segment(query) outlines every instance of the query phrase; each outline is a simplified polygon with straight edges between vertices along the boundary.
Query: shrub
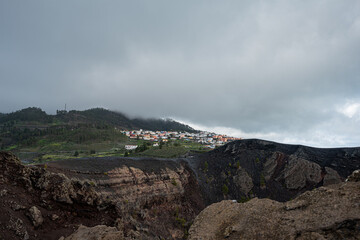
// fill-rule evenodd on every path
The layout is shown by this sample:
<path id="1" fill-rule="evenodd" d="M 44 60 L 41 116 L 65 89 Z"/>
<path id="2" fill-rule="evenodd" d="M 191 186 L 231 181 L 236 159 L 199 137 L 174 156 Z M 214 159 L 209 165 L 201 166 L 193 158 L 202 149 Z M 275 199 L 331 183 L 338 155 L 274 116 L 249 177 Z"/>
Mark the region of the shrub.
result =
<path id="1" fill-rule="evenodd" d="M 238 200 L 236 201 L 239 203 L 244 203 L 250 200 L 250 198 L 248 197 L 243 196 Z"/>
<path id="2" fill-rule="evenodd" d="M 175 179 L 173 178 L 172 177 L 171 182 L 174 186 L 177 186 L 177 183 Z"/>
<path id="3" fill-rule="evenodd" d="M 228 195 L 229 191 L 229 190 L 228 186 L 224 184 L 222 187 L 222 192 L 224 195 Z"/>
<path id="4" fill-rule="evenodd" d="M 176 217 L 176 221 L 182 226 L 180 227 L 185 227 L 186 223 L 186 220 L 183 218 Z"/>
<path id="5" fill-rule="evenodd" d="M 262 174 L 261 173 L 260 180 L 260 185 L 261 187 L 265 187 L 266 186 L 265 181 L 264 175 Z"/>
<path id="6" fill-rule="evenodd" d="M 207 172 L 208 170 L 208 163 L 209 162 L 205 161 L 204 166 L 204 172 Z"/>
<path id="7" fill-rule="evenodd" d="M 176 207 L 174 216 L 177 218 L 179 215 L 179 207 Z"/>

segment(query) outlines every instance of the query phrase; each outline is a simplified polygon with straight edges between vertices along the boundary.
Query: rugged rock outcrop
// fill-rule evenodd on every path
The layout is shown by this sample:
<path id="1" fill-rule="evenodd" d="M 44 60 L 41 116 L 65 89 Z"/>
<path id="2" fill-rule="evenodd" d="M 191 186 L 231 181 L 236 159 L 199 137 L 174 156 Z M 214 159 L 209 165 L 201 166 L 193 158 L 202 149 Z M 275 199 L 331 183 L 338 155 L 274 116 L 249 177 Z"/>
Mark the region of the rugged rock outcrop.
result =
<path id="1" fill-rule="evenodd" d="M 85 181 L 71 180 L 63 174 L 49 172 L 43 167 L 30 166 L 25 166 L 12 154 L 0 151 L 0 239 L 58 239 L 61 235 L 66 236 L 72 233 L 80 223 L 90 226 L 101 224 L 113 225 L 117 215 L 115 208 L 110 202 L 103 201 L 100 196 L 95 190 L 93 186 Z"/>
<path id="2" fill-rule="evenodd" d="M 100 205 L 104 202 L 92 185 L 87 181 L 83 181 L 81 182 L 75 179 L 70 179 L 63 174 L 59 173 L 54 173 L 46 170 L 47 165 L 40 167 L 28 167 L 23 165 L 18 158 L 9 153 L 1 152 L 0 157 L 1 163 L 0 167 L 3 174 L 0 175 L 0 179 L 3 182 L 9 182 L 15 184 L 20 184 L 25 187 L 28 191 L 41 190 L 43 198 L 50 197 L 54 200 L 70 204 L 76 202 L 76 203 L 92 205 Z"/>
<path id="3" fill-rule="evenodd" d="M 62 236 L 67 237 L 77 229 L 77 233 L 69 239 L 80 239 L 88 234 L 97 239 L 110 239 L 114 236 L 121 236 L 125 239 L 180 239 L 186 234 L 187 230 L 195 216 L 205 207 L 200 192 L 195 176 L 184 162 L 148 159 L 136 160 L 115 158 L 111 159 L 87 159 L 52 163 L 36 166 L 24 166 L 13 154 L 1 152 L 0 157 L 0 224 L 0 239 L 58 239 Z M 78 229 L 79 224 L 85 225 Z M 97 225 L 105 226 L 92 228 Z"/>
<path id="4" fill-rule="evenodd" d="M 93 185 L 99 195 L 104 199 L 114 205 L 122 223 L 125 236 L 146 239 L 153 239 L 157 237 L 170 238 L 178 239 L 183 237 L 192 221 L 199 212 L 205 207 L 196 178 L 185 162 L 178 160 L 159 160 L 147 158 L 141 159 L 117 158 L 91 158 L 89 159 L 66 160 L 59 162 L 49 163 L 47 167 L 49 171 L 65 174 L 68 178 L 77 179 L 80 181 L 90 181 Z"/>
<path id="5" fill-rule="evenodd" d="M 254 185 L 252 179 L 246 171 L 246 170 L 240 167 L 239 167 L 236 173 L 233 177 L 233 181 L 236 187 L 238 187 L 240 191 L 246 194 L 247 196 L 249 192 L 250 192 Z"/>
<path id="6" fill-rule="evenodd" d="M 189 231 L 190 235 L 189 239 L 195 240 L 206 239 L 212 240 L 219 239 L 327 239 L 360 239 L 360 182 L 352 182 L 350 178 L 349 182 L 319 188 L 311 191 L 307 191 L 293 200 L 283 203 L 268 199 L 261 199 L 255 198 L 245 203 L 239 203 L 229 200 L 225 200 L 211 205 L 201 212 L 196 218 Z"/>
<path id="7" fill-rule="evenodd" d="M 249 139 L 232 142 L 209 152 L 199 155 L 196 159 L 197 161 L 194 168 L 197 174 L 200 185 L 207 204 L 209 204 L 226 199 L 235 199 L 240 201 L 244 201 L 255 196 L 261 198 L 268 198 L 280 201 L 286 201 L 308 190 L 318 187 L 342 182 L 353 171 L 360 168 L 360 148 L 341 148 L 327 149 L 315 148 L 298 145 L 289 145 L 254 139 Z"/>
<path id="8" fill-rule="evenodd" d="M 71 237 L 76 240 L 88 235 L 104 238 L 108 236 L 120 236 L 126 239 L 180 239 L 186 236 L 194 218 L 206 205 L 226 199 L 234 199 L 230 204 L 255 216 L 265 208 L 269 212 L 261 213 L 264 217 L 259 219 L 243 218 L 254 226 L 257 221 L 273 221 L 285 211 L 285 221 L 288 216 L 286 212 L 291 211 L 297 214 L 299 210 L 308 209 L 311 213 L 317 211 L 315 207 L 323 207 L 320 203 L 305 198 L 286 205 L 272 200 L 286 201 L 308 190 L 323 186 L 331 186 L 327 188 L 320 188 L 316 196 L 321 200 L 321 192 L 331 192 L 332 184 L 342 182 L 354 170 L 360 167 L 360 148 L 330 149 L 320 149 L 301 146 L 280 144 L 259 140 L 244 140 L 231 143 L 207 153 L 179 159 L 124 158 L 112 157 L 66 160 L 35 166 L 25 166 L 12 154 L 0 151 L 0 239 L 55 239 Z M 346 216 L 327 225 L 320 225 L 312 232 L 307 227 L 301 228 L 301 236 L 321 234 L 330 227 L 342 232 L 351 227 L 358 228 L 358 220 L 344 220 Z M 348 188 L 360 179 L 359 172 L 354 172 L 342 190 L 334 190 L 328 200 L 324 199 L 323 202 L 345 211 L 349 206 L 345 204 L 345 209 L 330 199 L 337 196 L 353 196 Z M 230 225 L 218 232 L 223 237 L 237 236 L 235 232 L 240 232 L 240 225 Z M 233 201 L 245 202 L 251 199 L 247 210 L 239 207 Z M 290 218 L 290 222 L 298 223 L 300 219 Z M 257 198 L 271 198 L 263 201 Z M 224 202 L 224 208 L 229 202 Z"/>
<path id="9" fill-rule="evenodd" d="M 360 182 L 360 170 L 357 170 L 353 172 L 346 180 L 347 181 L 356 182 Z"/>
<path id="10" fill-rule="evenodd" d="M 33 206 L 29 209 L 29 213 L 28 215 L 33 224 L 35 228 L 39 227 L 43 222 L 44 221 L 40 210 L 35 206 Z"/>

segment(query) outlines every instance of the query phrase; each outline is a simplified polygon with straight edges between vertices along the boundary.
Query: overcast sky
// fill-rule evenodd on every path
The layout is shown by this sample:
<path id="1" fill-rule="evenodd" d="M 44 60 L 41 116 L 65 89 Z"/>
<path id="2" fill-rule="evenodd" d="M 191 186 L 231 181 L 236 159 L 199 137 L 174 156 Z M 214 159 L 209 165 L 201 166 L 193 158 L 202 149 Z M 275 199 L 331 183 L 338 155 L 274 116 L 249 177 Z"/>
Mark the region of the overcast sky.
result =
<path id="1" fill-rule="evenodd" d="M 157 117 L 170 117 L 190 124 L 195 127 L 247 138 L 262 138 L 287 143 L 297 143 L 321 147 L 344 146 L 360 146 L 360 0 L 316 1 L 167 1 L 106 1 L 81 0 L 73 1 L 36 0 L 30 1 L 0 0 L 0 79 L 1 83 L 0 112 L 10 112 L 31 106 L 37 106 L 52 114 L 66 103 L 69 109 L 82 109 L 101 107 L 126 113 L 132 116 Z"/>

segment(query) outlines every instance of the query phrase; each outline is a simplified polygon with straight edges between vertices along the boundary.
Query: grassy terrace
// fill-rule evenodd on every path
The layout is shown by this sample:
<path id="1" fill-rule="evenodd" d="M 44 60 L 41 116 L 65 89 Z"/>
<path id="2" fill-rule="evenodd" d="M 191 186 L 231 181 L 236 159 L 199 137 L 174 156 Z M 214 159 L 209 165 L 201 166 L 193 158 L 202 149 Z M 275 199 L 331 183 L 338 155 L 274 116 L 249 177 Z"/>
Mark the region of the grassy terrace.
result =
<path id="1" fill-rule="evenodd" d="M 84 126 L 73 128 L 67 127 L 42 130 L 38 132 L 34 130 L 18 132 L 13 131 L 14 138 L 18 139 L 15 144 L 7 145 L 3 150 L 14 152 L 19 158 L 28 162 L 42 162 L 66 159 L 70 159 L 86 157 L 124 156 L 135 157 L 175 158 L 183 155 L 191 151 L 206 151 L 201 144 L 189 141 L 176 140 L 165 143 L 161 146 L 153 146 L 153 142 L 141 140 L 131 139 L 121 133 L 113 128 L 107 127 L 93 127 Z M 130 145 L 147 146 L 140 150 L 125 152 L 125 145 Z M 7 136 L 11 131 L 6 132 L 2 131 L 2 137 Z"/>

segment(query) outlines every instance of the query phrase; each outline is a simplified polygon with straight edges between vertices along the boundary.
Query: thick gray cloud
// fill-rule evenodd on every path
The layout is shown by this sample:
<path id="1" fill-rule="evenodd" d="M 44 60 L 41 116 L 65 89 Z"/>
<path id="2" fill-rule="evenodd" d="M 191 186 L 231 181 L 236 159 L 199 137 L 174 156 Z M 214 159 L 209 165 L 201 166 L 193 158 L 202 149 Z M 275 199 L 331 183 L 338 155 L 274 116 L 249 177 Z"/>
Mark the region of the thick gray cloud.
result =
<path id="1" fill-rule="evenodd" d="M 15 1 L 0 1 L 0 79 L 1 83 L 0 112 L 8 112 L 30 106 L 38 106 L 51 113 L 67 104 L 72 109 L 83 109 L 98 106 L 120 111 L 133 115 L 163 117 L 167 116 L 200 125 L 204 128 L 225 131 L 233 135 L 264 138 L 283 142 L 308 144 L 316 146 L 360 146 L 360 1 L 154 1 Z"/>

